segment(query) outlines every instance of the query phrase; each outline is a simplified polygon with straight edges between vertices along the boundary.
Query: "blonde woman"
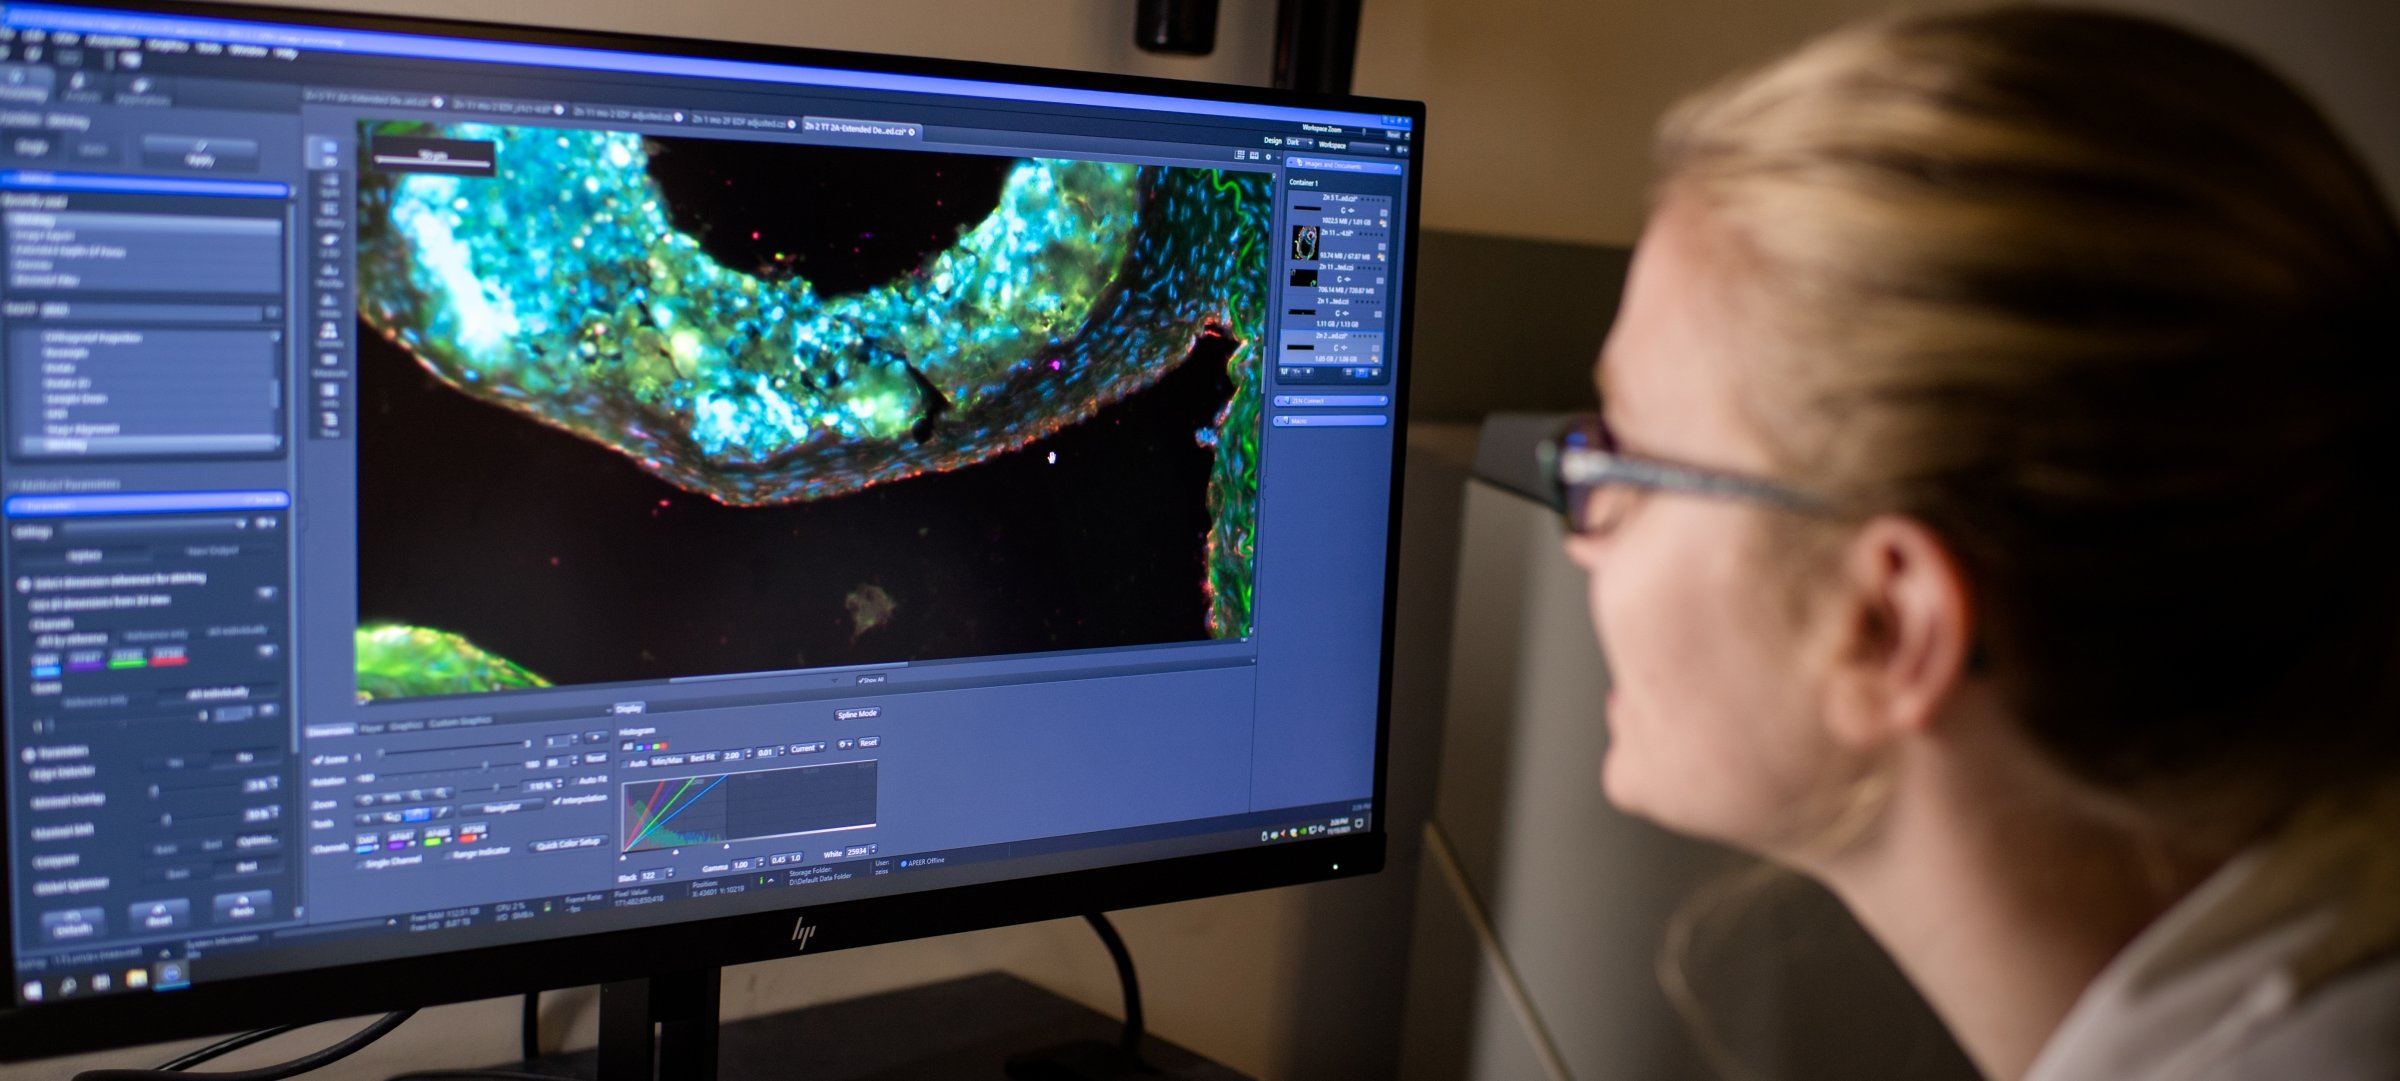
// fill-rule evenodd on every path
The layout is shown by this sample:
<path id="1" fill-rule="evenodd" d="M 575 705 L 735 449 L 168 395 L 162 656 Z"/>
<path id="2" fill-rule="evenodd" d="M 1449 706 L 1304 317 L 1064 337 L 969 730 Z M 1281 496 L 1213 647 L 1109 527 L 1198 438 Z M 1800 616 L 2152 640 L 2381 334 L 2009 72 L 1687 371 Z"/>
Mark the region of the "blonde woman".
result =
<path id="1" fill-rule="evenodd" d="M 1674 828 L 1750 848 L 1824 881 L 1895 956 L 1985 1074 L 1995 1078 L 2400 1078 L 2400 248 L 2392 218 L 2371 177 L 2317 113 L 2282 81 L 2231 49 L 2143 19 L 2047 7 L 1886 20 L 1835 35 L 1684 105 L 1664 124 L 1657 201 L 1597 374 L 1603 409 L 1561 436 L 1552 460 L 1613 682 L 1603 783 L 1615 804 Z"/>

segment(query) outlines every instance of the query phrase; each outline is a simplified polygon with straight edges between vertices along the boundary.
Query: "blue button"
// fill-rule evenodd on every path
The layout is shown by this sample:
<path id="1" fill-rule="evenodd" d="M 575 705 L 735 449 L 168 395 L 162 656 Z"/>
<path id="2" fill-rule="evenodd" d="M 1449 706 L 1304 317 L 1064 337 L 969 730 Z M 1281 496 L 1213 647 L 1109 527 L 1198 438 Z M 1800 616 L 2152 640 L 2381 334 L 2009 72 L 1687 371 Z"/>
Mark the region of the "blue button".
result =
<path id="1" fill-rule="evenodd" d="M 1382 414 L 1284 414 L 1273 416 L 1272 425 L 1280 428 L 1381 427 L 1389 425 L 1389 416 Z"/>
<path id="2" fill-rule="evenodd" d="M 262 889 L 215 895 L 214 901 L 214 918 L 218 924 L 249 922 L 270 917 L 273 911 L 272 891 Z"/>
<path id="3" fill-rule="evenodd" d="M 1280 407 L 1317 408 L 1341 407 L 1354 408 L 1379 408 L 1389 405 L 1389 396 L 1376 394 L 1286 394 L 1273 396 L 1273 405 Z"/>
<path id="4" fill-rule="evenodd" d="M 191 901 L 185 897 L 165 900 L 136 902 L 128 906 L 128 924 L 138 931 L 146 933 L 180 931 L 190 926 Z"/>
<path id="5" fill-rule="evenodd" d="M 40 924 L 43 937 L 51 943 L 67 943 L 88 941 L 106 935 L 105 912 L 100 907 L 86 907 L 45 912 L 40 916 Z"/>

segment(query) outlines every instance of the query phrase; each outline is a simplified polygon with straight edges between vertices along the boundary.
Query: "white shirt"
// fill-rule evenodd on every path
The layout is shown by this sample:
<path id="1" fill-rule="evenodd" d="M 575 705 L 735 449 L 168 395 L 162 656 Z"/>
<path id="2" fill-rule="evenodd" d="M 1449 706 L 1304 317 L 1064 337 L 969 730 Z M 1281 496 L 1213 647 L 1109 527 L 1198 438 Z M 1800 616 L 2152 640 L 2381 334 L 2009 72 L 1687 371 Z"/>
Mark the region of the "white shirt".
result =
<path id="1" fill-rule="evenodd" d="M 2090 985 L 2037 1058 L 2025 1081 L 2400 1081 L 2400 826 L 2388 812 L 2400 802 L 2387 790 L 2367 813 L 2304 815 L 2290 832 L 2235 858 L 2141 933 Z"/>

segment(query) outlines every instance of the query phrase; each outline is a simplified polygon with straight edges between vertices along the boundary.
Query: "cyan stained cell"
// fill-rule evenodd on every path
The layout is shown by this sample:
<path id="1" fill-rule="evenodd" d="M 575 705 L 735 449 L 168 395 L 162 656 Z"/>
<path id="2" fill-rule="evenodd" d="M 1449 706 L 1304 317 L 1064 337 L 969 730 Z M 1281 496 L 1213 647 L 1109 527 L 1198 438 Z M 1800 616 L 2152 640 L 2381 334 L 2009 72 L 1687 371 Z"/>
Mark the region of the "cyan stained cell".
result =
<path id="1" fill-rule="evenodd" d="M 1153 383 L 1208 333 L 1241 342 L 1231 361 L 1237 396 L 1220 419 L 1217 446 L 1242 460 L 1212 483 L 1215 558 L 1237 559 L 1246 594 L 1248 516 L 1255 499 L 1258 343 L 1263 335 L 1265 176 L 1046 158 L 1018 162 L 1005 178 L 996 210 L 914 271 L 861 293 L 824 297 L 804 277 L 772 281 L 721 265 L 671 224 L 638 134 L 452 123 L 384 126 L 385 132 L 494 142 L 501 173 L 493 178 L 367 171 L 362 174 L 361 307 L 364 318 L 455 389 L 613 448 L 669 483 L 738 506 L 827 498 L 920 473 L 953 469 L 1026 445 Z M 1237 612 L 1218 611 L 1218 633 L 1247 633 L 1247 596 Z"/>

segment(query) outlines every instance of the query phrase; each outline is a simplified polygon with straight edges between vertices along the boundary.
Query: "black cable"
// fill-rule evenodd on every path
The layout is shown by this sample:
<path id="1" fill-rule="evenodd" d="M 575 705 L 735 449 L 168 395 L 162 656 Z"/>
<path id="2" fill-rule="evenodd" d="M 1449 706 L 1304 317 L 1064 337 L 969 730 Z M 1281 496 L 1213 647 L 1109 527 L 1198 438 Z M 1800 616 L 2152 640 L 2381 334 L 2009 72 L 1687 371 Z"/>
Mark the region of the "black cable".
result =
<path id="1" fill-rule="evenodd" d="M 535 991 L 524 994 L 521 1019 L 521 1057 L 524 1062 L 531 1063 L 540 1057 L 539 1036 L 540 1019 L 539 1015 L 540 1001 L 540 991 Z"/>
<path id="2" fill-rule="evenodd" d="M 84 1071 L 74 1075 L 72 1081 L 164 1081 L 192 1077 L 208 1078 L 212 1081 L 279 1081 L 321 1068 L 350 1055 L 385 1035 L 413 1016 L 416 1010 L 410 1009 L 388 1014 L 334 1045 L 280 1064 L 242 1071 L 195 1073 L 132 1069 L 105 1069 Z"/>
<path id="3" fill-rule="evenodd" d="M 1124 1006 L 1124 1027 L 1120 1046 L 1129 1055 L 1138 1054 L 1145 1028 L 1138 980 L 1130 953 L 1120 935 L 1103 913 L 1087 913 L 1085 918 L 1099 936 L 1110 953 L 1119 974 Z"/>
<path id="4" fill-rule="evenodd" d="M 301 1026 L 286 1024 L 238 1034 L 182 1055 L 159 1066 L 157 1070 L 163 1072 L 181 1071 L 231 1052 L 294 1030 Z"/>

